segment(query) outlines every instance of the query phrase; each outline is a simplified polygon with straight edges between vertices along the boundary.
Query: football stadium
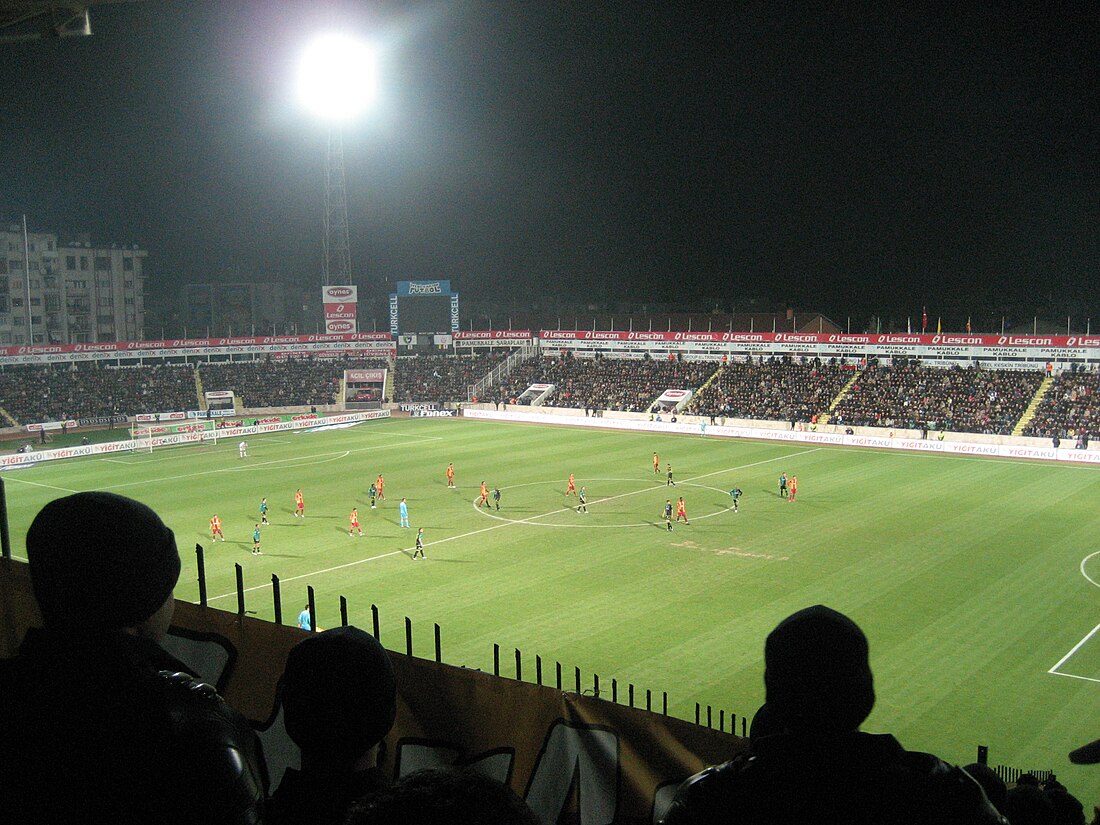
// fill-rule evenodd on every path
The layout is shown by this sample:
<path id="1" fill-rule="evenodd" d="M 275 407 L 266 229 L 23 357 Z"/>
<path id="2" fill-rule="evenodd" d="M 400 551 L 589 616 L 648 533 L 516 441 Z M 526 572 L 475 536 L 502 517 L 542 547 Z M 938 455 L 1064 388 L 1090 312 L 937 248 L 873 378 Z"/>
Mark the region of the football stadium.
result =
<path id="1" fill-rule="evenodd" d="M 1100 10 L 1084 3 L 986 2 L 959 5 L 412 2 L 13 1 L 0 4 L 3 196 L 0 200 L 0 746 L 0 822 L 63 823 L 646 825 L 1032 825 L 1100 825 L 1100 448 L 1100 248 L 1097 238 Z"/>
<path id="2" fill-rule="evenodd" d="M 370 335 L 364 359 L 352 334 L 320 342 L 162 341 L 143 346 L 140 366 L 112 368 L 103 351 L 72 350 L 70 366 L 26 364 L 47 354 L 8 352 L 2 380 L 5 415 L 30 423 L 3 461 L 11 553 L 18 560 L 30 520 L 49 500 L 93 488 L 131 496 L 151 506 L 175 532 L 184 563 L 176 598 L 254 624 L 278 621 L 292 629 L 304 605 L 320 629 L 347 623 L 371 629 L 388 649 L 412 657 L 559 689 L 595 704 L 615 703 L 741 737 L 764 697 L 761 643 L 778 620 L 806 605 L 825 604 L 853 617 L 868 633 L 878 701 L 865 727 L 892 732 L 908 746 L 966 764 L 987 747 L 991 764 L 1087 781 L 1059 760 L 1065 743 L 1081 739 L 1100 673 L 1095 614 L 1098 455 L 1088 444 L 1097 377 L 1072 359 L 1097 357 L 1096 345 L 1015 341 L 1018 369 L 975 369 L 925 335 L 917 346 L 843 335 L 767 333 L 772 351 L 754 356 L 730 333 L 601 334 L 553 331 L 456 332 L 448 354 L 398 354 L 396 342 Z M 349 355 L 271 359 L 279 348 L 349 346 Z M 91 426 L 103 397 L 119 399 L 126 423 Z M 162 387 L 177 409 L 150 407 L 145 389 Z M 209 351 L 185 364 L 166 363 L 181 346 Z M 683 498 L 685 515 L 666 523 L 664 504 Z M 982 335 L 973 356 L 1007 355 Z M 424 528 L 424 560 L 413 558 L 415 532 Z M 351 401 L 376 381 L 378 402 Z M 231 362 L 211 360 L 230 347 L 248 354 Z M 68 419 L 50 414 L 52 402 L 80 412 Z M 945 408 L 958 418 L 953 426 L 935 420 Z M 253 555 L 253 529 L 262 530 L 261 552 Z M 223 535 L 212 541 L 210 521 L 217 516 Z M 779 476 L 799 481 L 781 495 Z M 350 530 L 355 507 L 363 535 Z M 398 518 L 404 500 L 409 528 Z"/>

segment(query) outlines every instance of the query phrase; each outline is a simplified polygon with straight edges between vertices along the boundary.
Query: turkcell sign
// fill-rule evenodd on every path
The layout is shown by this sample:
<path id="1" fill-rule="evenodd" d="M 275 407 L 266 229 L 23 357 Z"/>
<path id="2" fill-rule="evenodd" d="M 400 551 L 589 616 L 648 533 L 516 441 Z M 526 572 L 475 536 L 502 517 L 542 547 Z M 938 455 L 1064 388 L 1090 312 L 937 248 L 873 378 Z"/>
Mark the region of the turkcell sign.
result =
<path id="1" fill-rule="evenodd" d="M 399 318 L 398 307 L 398 294 L 392 292 L 389 297 L 389 318 L 390 334 L 397 335 L 399 331 L 398 318 Z"/>
<path id="2" fill-rule="evenodd" d="M 450 280 L 435 280 L 433 281 L 400 281 L 396 283 L 397 295 L 402 297 L 442 295 L 451 294 Z"/>
<path id="3" fill-rule="evenodd" d="M 450 308 L 450 321 L 452 333 L 459 331 L 459 295 L 455 293 L 451 295 Z"/>

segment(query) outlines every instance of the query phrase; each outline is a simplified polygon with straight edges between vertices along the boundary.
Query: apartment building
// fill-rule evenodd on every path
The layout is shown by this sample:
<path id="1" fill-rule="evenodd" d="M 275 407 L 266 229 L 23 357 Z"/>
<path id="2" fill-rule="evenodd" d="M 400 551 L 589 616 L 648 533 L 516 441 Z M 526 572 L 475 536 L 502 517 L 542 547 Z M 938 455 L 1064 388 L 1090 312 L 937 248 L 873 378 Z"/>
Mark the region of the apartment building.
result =
<path id="1" fill-rule="evenodd" d="M 0 226 L 0 345 L 93 343 L 111 341 L 140 340 L 144 337 L 144 263 L 148 252 L 134 245 L 93 244 L 89 234 L 61 235 L 55 232 L 30 232 L 24 237 L 21 224 Z"/>

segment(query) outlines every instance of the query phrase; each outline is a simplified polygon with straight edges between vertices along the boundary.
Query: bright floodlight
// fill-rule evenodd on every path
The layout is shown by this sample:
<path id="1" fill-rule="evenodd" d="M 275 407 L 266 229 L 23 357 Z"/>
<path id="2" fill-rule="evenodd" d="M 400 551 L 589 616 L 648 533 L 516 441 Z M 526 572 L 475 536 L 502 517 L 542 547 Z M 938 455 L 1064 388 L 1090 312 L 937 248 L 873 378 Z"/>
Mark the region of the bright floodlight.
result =
<path id="1" fill-rule="evenodd" d="M 377 89 L 376 57 L 370 46 L 349 36 L 337 34 L 329 34 L 317 38 L 305 50 L 299 68 L 297 87 L 298 98 L 306 108 L 321 118 L 332 121 L 345 121 L 353 119 L 364 112 L 374 100 Z"/>

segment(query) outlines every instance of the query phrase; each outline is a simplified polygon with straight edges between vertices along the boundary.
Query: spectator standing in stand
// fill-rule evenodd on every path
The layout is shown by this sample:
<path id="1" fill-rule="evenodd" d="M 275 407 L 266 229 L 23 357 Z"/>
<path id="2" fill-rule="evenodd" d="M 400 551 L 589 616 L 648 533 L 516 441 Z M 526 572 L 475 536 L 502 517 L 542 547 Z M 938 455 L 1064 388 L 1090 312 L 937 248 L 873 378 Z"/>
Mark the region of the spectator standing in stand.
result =
<path id="1" fill-rule="evenodd" d="M 30 579 L 45 627 L 29 629 L 15 658 L 0 661 L 0 687 L 5 703 L 0 715 L 0 749 L 7 755 L 0 776 L 0 821 L 7 823 L 67 823 L 252 825 L 262 821 L 267 777 L 259 741 L 245 719 L 224 702 L 212 686 L 201 684 L 157 643 L 168 632 L 175 604 L 173 592 L 181 567 L 173 533 L 146 505 L 111 493 L 85 492 L 55 500 L 44 507 L 31 524 L 26 541 Z"/>
<path id="2" fill-rule="evenodd" d="M 314 634 L 298 643 L 289 653 L 280 684 L 281 700 L 287 734 L 301 751 L 301 768 L 288 768 L 272 798 L 269 820 L 277 825 L 340 825 L 352 801 L 388 786 L 378 764 L 383 739 L 392 728 L 396 715 L 397 686 L 389 655 L 372 635 L 349 625 Z"/>
<path id="3" fill-rule="evenodd" d="M 875 697 L 866 636 L 854 622 L 836 611 L 819 605 L 796 612 L 779 623 L 766 640 L 764 655 L 767 717 L 777 732 L 750 740 L 749 750 L 723 765 L 709 768 L 686 781 L 679 789 L 663 825 L 788 825 L 795 822 L 909 825 L 1008 825 L 990 803 L 980 785 L 961 768 L 947 764 L 931 754 L 905 751 L 893 736 L 862 733 L 858 729 L 873 707 Z"/>

